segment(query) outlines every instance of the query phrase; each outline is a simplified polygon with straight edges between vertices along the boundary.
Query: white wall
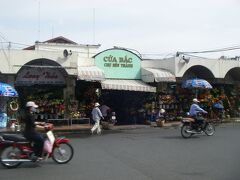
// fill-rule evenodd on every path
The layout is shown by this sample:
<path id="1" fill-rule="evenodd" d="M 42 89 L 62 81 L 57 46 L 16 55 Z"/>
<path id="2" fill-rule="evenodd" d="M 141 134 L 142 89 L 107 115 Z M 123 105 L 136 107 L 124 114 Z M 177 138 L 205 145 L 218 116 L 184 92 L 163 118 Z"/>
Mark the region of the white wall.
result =
<path id="1" fill-rule="evenodd" d="M 174 74 L 175 74 L 175 59 L 173 56 L 172 58 L 162 59 L 150 59 L 142 60 L 141 65 L 141 67 L 150 68 L 158 68 L 165 69 L 169 71 Z"/>
<path id="2" fill-rule="evenodd" d="M 91 58 L 98 53 L 98 48 L 99 50 L 100 45 L 81 45 L 69 44 L 51 43 L 36 43 L 36 45 L 35 45 L 37 50 L 52 51 L 62 51 L 62 52 L 66 49 L 70 54 L 70 50 L 73 53 L 77 53 L 78 55 L 77 66 L 93 66 L 94 64 L 94 58 Z"/>
<path id="3" fill-rule="evenodd" d="M 39 50 L 16 50 L 0 49 L 0 61 L 1 63 L 0 68 L 0 72 L 4 74 L 16 74 L 21 67 L 23 65 L 33 60 L 41 58 L 52 60 L 56 62 L 66 69 L 69 75 L 77 75 L 77 66 L 90 66 L 94 65 L 94 59 L 91 57 L 96 54 L 99 46 L 94 46 L 87 48 L 89 46 L 84 46 L 80 45 L 77 49 L 72 50 L 72 54 L 65 58 L 62 51 L 68 47 L 70 49 L 74 48 L 70 46 L 66 46 L 60 45 L 58 50 L 55 45 L 55 51 L 50 51 L 49 47 L 44 45 L 45 46 L 39 46 Z M 155 60 L 151 59 L 142 61 L 141 64 L 142 67 L 156 68 L 160 68 L 168 70 L 172 73 L 177 77 L 182 77 L 187 70 L 193 66 L 201 65 L 207 68 L 211 71 L 215 78 L 224 78 L 229 70 L 236 67 L 240 67 L 240 60 L 222 59 L 207 59 L 190 57 L 188 64 L 183 60 L 181 55 L 178 57 L 174 57 L 166 59 L 161 59 Z"/>
<path id="4" fill-rule="evenodd" d="M 12 74 L 16 74 L 21 67 L 23 65 L 33 60 L 43 58 L 55 61 L 59 64 L 64 67 L 71 67 L 76 69 L 70 69 L 66 68 L 66 70 L 69 74 L 70 75 L 76 75 L 77 73 L 77 69 L 78 53 L 74 53 L 70 56 L 66 57 L 63 56 L 63 52 L 61 51 L 49 52 L 51 51 L 43 51 L 25 50 L 1 50 L 0 53 L 0 60 L 1 64 L 0 69 L 1 73 Z"/>
<path id="5" fill-rule="evenodd" d="M 175 75 L 177 77 L 183 77 L 184 73 L 190 68 L 194 66 L 202 66 L 208 69 L 213 74 L 215 78 L 224 78 L 229 71 L 230 70 L 236 67 L 240 67 L 240 62 L 239 60 L 225 59 L 209 59 L 193 57 L 184 57 L 189 58 L 189 62 L 185 62 L 183 59 L 182 55 L 178 56 L 180 57 L 174 57 L 166 59 L 146 59 L 142 61 L 142 67 L 155 68 L 160 68 L 165 69 L 169 71 Z"/>
<path id="6" fill-rule="evenodd" d="M 228 59 L 207 59 L 192 57 L 191 56 L 188 63 L 186 63 L 182 58 L 182 56 L 180 56 L 175 58 L 175 69 L 176 69 L 175 73 L 176 77 L 182 77 L 186 71 L 190 68 L 194 66 L 199 65 L 206 67 L 214 76 L 216 78 L 224 78 L 230 69 L 237 67 L 240 67 L 240 61 Z"/>
<path id="7" fill-rule="evenodd" d="M 79 54 L 79 57 L 84 58 L 90 58 L 94 56 L 97 52 L 100 46 L 101 45 L 86 45 L 72 44 L 54 43 L 39 43 L 39 42 L 35 44 L 35 48 L 36 50 L 51 51 L 62 51 L 66 49 L 66 50 L 74 52 Z"/>
<path id="8" fill-rule="evenodd" d="M 66 69 L 69 75 L 77 75 L 77 66 L 90 66 L 94 65 L 94 60 L 92 57 L 97 54 L 99 49 L 100 45 L 74 45 L 70 44 L 48 43 L 39 43 L 39 42 L 35 44 L 35 50 L 23 50 L 1 49 L 0 52 L 0 60 L 1 64 L 0 68 L 0 72 L 6 74 L 16 74 L 21 67 L 23 65 L 33 60 L 43 58 L 51 60 L 56 62 Z M 68 50 L 69 54 L 67 57 L 64 57 L 63 52 L 65 49 Z M 73 53 L 70 53 L 70 49 L 71 51 Z"/>

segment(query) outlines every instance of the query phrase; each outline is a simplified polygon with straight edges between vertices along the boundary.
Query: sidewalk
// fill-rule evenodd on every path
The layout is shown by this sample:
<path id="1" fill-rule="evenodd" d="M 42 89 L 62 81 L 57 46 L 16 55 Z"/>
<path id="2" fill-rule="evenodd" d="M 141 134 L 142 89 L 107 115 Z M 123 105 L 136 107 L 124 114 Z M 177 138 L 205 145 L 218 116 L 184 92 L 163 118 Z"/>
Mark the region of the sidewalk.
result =
<path id="1" fill-rule="evenodd" d="M 91 129 L 93 125 L 85 124 L 73 124 L 75 125 L 55 126 L 54 128 L 54 132 L 58 134 L 73 133 L 90 133 L 90 129 Z M 137 129 L 150 128 L 157 127 L 156 125 L 145 125 L 134 124 L 130 125 L 120 125 L 112 126 L 109 130 L 113 131 L 118 130 L 128 130 Z M 164 127 L 159 127 L 157 128 L 166 128 L 175 127 L 179 126 L 181 122 L 180 121 L 178 122 L 169 122 L 165 123 Z M 0 134 L 3 133 L 13 133 L 18 132 L 14 129 L 8 128 L 0 128 Z M 106 131 L 108 131 L 107 129 Z"/>
<path id="2" fill-rule="evenodd" d="M 158 128 L 162 129 L 177 128 L 180 126 L 181 122 L 182 121 L 173 121 L 171 122 L 166 122 L 163 127 L 159 127 L 154 123 L 150 125 L 141 125 L 137 124 L 127 125 L 117 125 L 110 128 L 112 129 L 104 131 L 111 131 L 130 130 L 148 128 Z M 54 128 L 54 132 L 59 135 L 69 134 L 73 133 L 74 134 L 90 134 L 90 130 L 92 127 L 92 125 L 86 124 L 73 124 L 75 125 L 55 126 Z M 5 133 L 15 133 L 18 132 L 14 130 L 9 128 L 0 128 L 0 134 Z M 240 122 L 240 118 L 234 118 L 226 120 L 225 119 L 224 123 L 238 123 Z"/>

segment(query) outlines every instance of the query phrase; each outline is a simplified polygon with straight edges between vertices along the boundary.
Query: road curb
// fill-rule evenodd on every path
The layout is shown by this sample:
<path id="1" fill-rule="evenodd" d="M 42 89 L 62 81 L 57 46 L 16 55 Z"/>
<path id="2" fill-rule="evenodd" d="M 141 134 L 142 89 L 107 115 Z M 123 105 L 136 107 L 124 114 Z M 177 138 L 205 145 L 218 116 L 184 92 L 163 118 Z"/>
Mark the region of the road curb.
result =
<path id="1" fill-rule="evenodd" d="M 150 128 L 169 129 L 177 129 L 180 127 L 181 123 L 180 120 L 179 122 L 175 122 L 165 123 L 163 127 L 160 127 L 156 125 L 133 125 L 119 126 L 115 126 L 108 130 L 104 129 L 105 132 L 112 132 L 112 134 L 115 130 L 115 132 L 128 130 L 132 130 Z M 54 132 L 57 136 L 73 135 L 82 134 L 91 134 L 90 131 L 91 128 L 82 128 L 84 129 L 79 128 L 77 129 L 55 129 Z M 21 132 L 10 130 L 12 129 L 0 129 L 0 135 L 4 133 L 14 134 L 15 133 L 20 134 Z M 236 124 L 240 124 L 240 118 L 232 120 L 226 120 L 221 124 L 232 124 L 230 123 Z"/>

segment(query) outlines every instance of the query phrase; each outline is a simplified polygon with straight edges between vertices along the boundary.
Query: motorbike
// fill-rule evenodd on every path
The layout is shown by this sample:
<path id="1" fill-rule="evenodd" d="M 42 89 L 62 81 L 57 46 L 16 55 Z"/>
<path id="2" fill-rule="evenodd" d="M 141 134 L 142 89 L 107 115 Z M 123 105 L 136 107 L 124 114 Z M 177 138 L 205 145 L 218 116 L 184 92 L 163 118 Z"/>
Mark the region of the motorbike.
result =
<path id="1" fill-rule="evenodd" d="M 4 167 L 9 168 L 15 168 L 19 166 L 21 164 L 25 162 L 37 162 L 36 158 L 32 158 L 34 157 L 33 144 L 33 142 L 28 141 L 23 135 L 19 134 L 3 134 L 0 138 L 0 162 Z M 69 139 L 62 137 L 56 137 L 53 133 L 52 128 L 53 130 L 53 124 L 49 123 L 45 123 L 44 128 L 45 126 L 45 130 L 47 137 L 44 143 L 43 154 L 43 160 L 48 160 L 46 159 L 52 158 L 56 163 L 60 164 L 64 164 L 69 162 L 73 157 L 74 151 Z"/>
<path id="2" fill-rule="evenodd" d="M 196 123 L 194 118 L 190 117 L 188 113 L 188 116 L 183 118 L 181 121 L 182 122 L 181 129 L 181 134 L 183 138 L 189 138 L 194 135 L 197 134 L 201 134 L 205 133 L 207 136 L 211 136 L 214 135 L 215 131 L 215 128 L 213 124 L 205 118 L 204 117 L 204 122 L 201 124 Z"/>

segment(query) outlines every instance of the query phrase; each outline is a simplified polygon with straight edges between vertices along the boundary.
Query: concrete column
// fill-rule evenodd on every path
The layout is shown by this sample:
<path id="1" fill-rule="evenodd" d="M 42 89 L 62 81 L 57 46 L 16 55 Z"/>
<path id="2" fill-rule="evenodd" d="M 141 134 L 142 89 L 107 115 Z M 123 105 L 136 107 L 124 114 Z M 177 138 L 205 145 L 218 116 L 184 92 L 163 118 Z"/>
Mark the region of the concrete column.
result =
<path id="1" fill-rule="evenodd" d="M 75 100 L 75 94 L 76 78 L 74 77 L 68 76 L 66 79 L 66 86 L 63 91 L 64 95 L 65 111 L 64 118 L 68 118 L 69 117 L 69 113 L 70 113 L 68 109 L 68 105 L 70 100 Z"/>

